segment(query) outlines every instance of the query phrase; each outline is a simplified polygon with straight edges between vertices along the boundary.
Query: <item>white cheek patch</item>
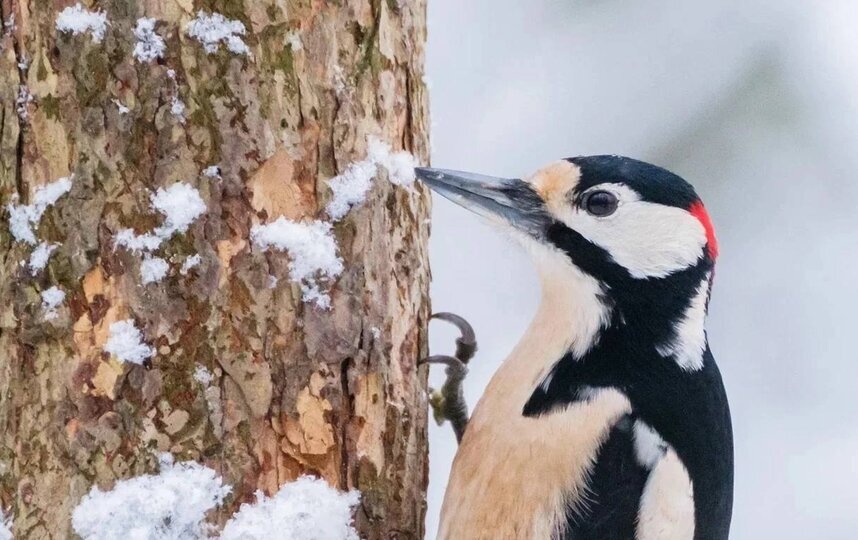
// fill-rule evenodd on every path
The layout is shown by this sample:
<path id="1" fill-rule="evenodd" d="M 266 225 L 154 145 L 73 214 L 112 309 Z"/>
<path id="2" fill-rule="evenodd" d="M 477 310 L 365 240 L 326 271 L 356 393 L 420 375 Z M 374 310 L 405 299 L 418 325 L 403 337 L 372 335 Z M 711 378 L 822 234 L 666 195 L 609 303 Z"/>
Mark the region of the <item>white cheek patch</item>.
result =
<path id="1" fill-rule="evenodd" d="M 703 368 L 703 357 L 706 346 L 705 321 L 707 303 L 711 273 L 701 281 L 695 294 L 682 316 L 674 325 L 674 335 L 671 340 L 656 347 L 657 352 L 664 358 L 672 358 L 684 371 L 696 371 Z"/>
<path id="2" fill-rule="evenodd" d="M 640 200 L 639 195 L 628 187 L 618 184 L 604 184 L 597 187 L 616 193 L 620 202 L 618 208 L 611 216 L 596 217 L 579 208 L 554 209 L 565 223 L 590 241 L 606 250 L 616 263 L 626 268 L 632 277 L 640 279 L 663 277 L 694 264 L 701 256 L 707 240 L 705 229 L 698 219 L 684 209 Z"/>

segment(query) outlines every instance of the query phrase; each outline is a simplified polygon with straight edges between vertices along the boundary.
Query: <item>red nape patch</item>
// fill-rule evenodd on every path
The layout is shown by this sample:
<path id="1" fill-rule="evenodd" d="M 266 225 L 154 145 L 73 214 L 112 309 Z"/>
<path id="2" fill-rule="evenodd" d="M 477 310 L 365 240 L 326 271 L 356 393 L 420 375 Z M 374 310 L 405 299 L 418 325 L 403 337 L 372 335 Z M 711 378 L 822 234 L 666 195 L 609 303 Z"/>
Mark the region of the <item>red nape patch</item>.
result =
<path id="1" fill-rule="evenodd" d="M 718 244 L 713 225 L 711 219 L 702 202 L 698 201 L 691 205 L 688 211 L 696 218 L 698 219 L 703 226 L 705 230 L 707 241 L 707 249 L 711 259 L 714 261 L 718 255 Z"/>

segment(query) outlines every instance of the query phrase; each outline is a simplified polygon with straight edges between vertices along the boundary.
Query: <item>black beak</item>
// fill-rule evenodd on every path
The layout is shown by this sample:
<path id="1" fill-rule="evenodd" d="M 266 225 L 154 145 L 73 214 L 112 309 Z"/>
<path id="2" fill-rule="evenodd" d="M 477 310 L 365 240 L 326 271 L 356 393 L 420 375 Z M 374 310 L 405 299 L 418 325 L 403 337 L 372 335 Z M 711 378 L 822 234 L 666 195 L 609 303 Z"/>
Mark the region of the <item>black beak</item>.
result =
<path id="1" fill-rule="evenodd" d="M 416 176 L 436 192 L 455 203 L 493 221 L 499 221 L 536 237 L 543 236 L 552 219 L 546 210 L 542 197 L 527 183 L 518 179 L 500 178 L 464 172 L 430 168 L 415 168 Z"/>

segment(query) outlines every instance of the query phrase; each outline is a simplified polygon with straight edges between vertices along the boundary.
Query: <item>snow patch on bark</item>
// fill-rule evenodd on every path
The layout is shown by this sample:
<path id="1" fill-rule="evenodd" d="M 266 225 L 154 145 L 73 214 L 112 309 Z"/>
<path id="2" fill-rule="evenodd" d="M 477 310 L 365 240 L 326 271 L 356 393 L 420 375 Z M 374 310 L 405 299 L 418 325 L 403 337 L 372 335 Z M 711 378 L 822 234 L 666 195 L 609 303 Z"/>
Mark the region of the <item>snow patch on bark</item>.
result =
<path id="1" fill-rule="evenodd" d="M 42 306 L 44 313 L 44 319 L 48 321 L 56 319 L 58 316 L 57 309 L 65 299 L 66 293 L 57 287 L 54 286 L 41 292 Z"/>
<path id="2" fill-rule="evenodd" d="M 324 309 L 330 308 L 330 296 L 321 289 L 320 281 L 331 281 L 341 274 L 344 268 L 342 259 L 338 256 L 338 247 L 332 233 L 332 227 L 330 223 L 319 221 L 304 223 L 295 222 L 281 217 L 272 223 L 254 226 L 251 231 L 251 238 L 254 244 L 266 251 L 271 248 L 288 252 L 291 258 L 289 265 L 290 279 L 301 284 L 304 302 L 312 302 Z"/>
<path id="3" fill-rule="evenodd" d="M 371 188 L 373 179 L 378 175 L 378 168 L 382 167 L 387 170 L 389 181 L 395 185 L 410 186 L 415 180 L 414 167 L 418 166 L 415 158 L 409 153 L 404 151 L 394 152 L 388 144 L 374 137 L 369 139 L 366 159 L 350 164 L 343 173 L 329 180 L 328 184 L 332 192 L 332 197 L 325 210 L 333 221 L 337 221 L 343 218 L 352 208 L 364 202 L 367 194 Z"/>
<path id="4" fill-rule="evenodd" d="M 56 22 L 56 27 L 59 32 L 76 34 L 90 33 L 93 43 L 100 43 L 103 39 L 107 30 L 108 22 L 106 14 L 101 11 L 90 11 L 84 8 L 80 2 L 73 6 L 66 7 L 58 16 Z"/>
<path id="5" fill-rule="evenodd" d="M 33 227 L 38 224 L 45 211 L 61 197 L 71 190 L 73 176 L 61 178 L 54 182 L 37 188 L 33 195 L 31 205 L 19 205 L 14 201 L 6 206 L 9 214 L 9 227 L 14 239 L 34 246 L 37 242 Z"/>
<path id="6" fill-rule="evenodd" d="M 162 58 L 166 49 L 166 44 L 163 38 L 155 32 L 156 19 L 152 18 L 141 17 L 137 20 L 134 35 L 137 40 L 133 51 L 133 55 L 139 62 L 150 62 L 157 59 Z"/>
<path id="7" fill-rule="evenodd" d="M 201 10 L 197 14 L 197 18 L 190 22 L 186 29 L 187 34 L 201 43 L 208 54 L 216 53 L 222 43 L 233 54 L 250 55 L 250 50 L 241 37 L 246 34 L 246 28 L 241 21 L 226 18 L 221 14 L 216 12 L 209 14 Z"/>
<path id="8" fill-rule="evenodd" d="M 120 115 L 125 115 L 129 113 L 130 112 L 130 108 L 123 104 L 120 100 L 116 99 L 111 100 L 115 104 Z"/>
<path id="9" fill-rule="evenodd" d="M 36 247 L 31 254 L 28 263 L 29 270 L 32 276 L 38 275 L 47 265 L 51 255 L 59 246 L 59 244 L 50 244 L 42 240 Z"/>
<path id="10" fill-rule="evenodd" d="M 13 526 L 13 521 L 11 517 L 6 515 L 1 509 L 0 512 L 0 540 L 13 540 L 12 528 Z"/>
<path id="11" fill-rule="evenodd" d="M 96 486 L 81 501 L 72 514 L 72 524 L 75 532 L 85 540 L 114 540 L 122 538 L 146 540 L 192 540 L 209 538 L 212 527 L 205 522 L 206 513 L 218 506 L 231 491 L 213 469 L 194 462 L 174 463 L 171 455 L 164 455 L 161 459 L 161 472 L 118 481 L 112 490 L 102 491 Z"/>
<path id="12" fill-rule="evenodd" d="M 200 364 L 197 364 L 193 376 L 195 380 L 203 385 L 207 386 L 211 384 L 214 379 L 214 375 L 204 366 Z"/>
<path id="13" fill-rule="evenodd" d="M 165 259 L 158 257 L 147 257 L 141 262 L 140 269 L 140 273 L 142 282 L 145 286 L 147 284 L 161 281 L 167 274 L 169 267 Z"/>
<path id="14" fill-rule="evenodd" d="M 210 178 L 220 178 L 221 174 L 220 167 L 216 165 L 211 165 L 202 171 L 203 176 Z"/>
<path id="15" fill-rule="evenodd" d="M 184 276 L 188 274 L 189 271 L 197 267 L 201 263 L 202 259 L 199 254 L 194 254 L 194 255 L 187 257 L 183 263 L 179 273 Z"/>
<path id="16" fill-rule="evenodd" d="M 300 35 L 297 30 L 292 30 L 285 35 L 285 40 L 293 52 L 299 51 L 303 49 L 303 44 L 301 40 Z"/>
<path id="17" fill-rule="evenodd" d="M 185 233 L 190 225 L 207 210 L 205 203 L 195 188 L 181 181 L 167 188 L 160 188 L 150 198 L 151 208 L 164 215 L 164 224 L 153 231 L 138 235 L 132 229 L 121 229 L 114 237 L 114 245 L 124 247 L 134 252 L 149 252 L 157 250 L 163 242 L 167 240 L 177 233 Z"/>
<path id="18" fill-rule="evenodd" d="M 352 510 L 358 504 L 360 497 L 358 491 L 339 492 L 320 479 L 305 476 L 283 486 L 274 496 L 269 498 L 258 492 L 256 504 L 243 504 L 238 512 L 226 523 L 220 540 L 238 540 L 272 538 L 287 538 L 293 540 L 358 540 L 358 535 L 352 524 Z"/>
<path id="19" fill-rule="evenodd" d="M 135 325 L 133 319 L 128 319 L 112 323 L 109 328 L 109 336 L 104 348 L 105 351 L 115 356 L 119 361 L 136 364 L 140 364 L 155 355 L 155 349 L 143 343 L 143 337 L 141 332 Z"/>

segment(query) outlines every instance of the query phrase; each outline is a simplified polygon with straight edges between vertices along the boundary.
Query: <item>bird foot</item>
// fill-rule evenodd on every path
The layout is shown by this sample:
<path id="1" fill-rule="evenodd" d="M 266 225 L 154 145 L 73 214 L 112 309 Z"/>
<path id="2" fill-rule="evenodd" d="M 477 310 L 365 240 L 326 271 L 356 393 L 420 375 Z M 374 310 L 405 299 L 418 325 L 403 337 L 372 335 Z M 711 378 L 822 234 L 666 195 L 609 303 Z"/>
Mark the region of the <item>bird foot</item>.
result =
<path id="1" fill-rule="evenodd" d="M 423 363 L 445 365 L 446 379 L 440 390 L 430 389 L 429 403 L 432 408 L 435 420 L 440 425 L 449 420 L 459 443 L 463 435 L 469 418 L 468 407 L 464 397 L 462 384 L 468 371 L 467 364 L 476 352 L 477 345 L 473 328 L 463 317 L 450 313 L 435 313 L 432 318 L 446 321 L 457 327 L 462 335 L 456 339 L 456 351 L 454 356 L 444 355 L 436 355 L 423 359 Z"/>

